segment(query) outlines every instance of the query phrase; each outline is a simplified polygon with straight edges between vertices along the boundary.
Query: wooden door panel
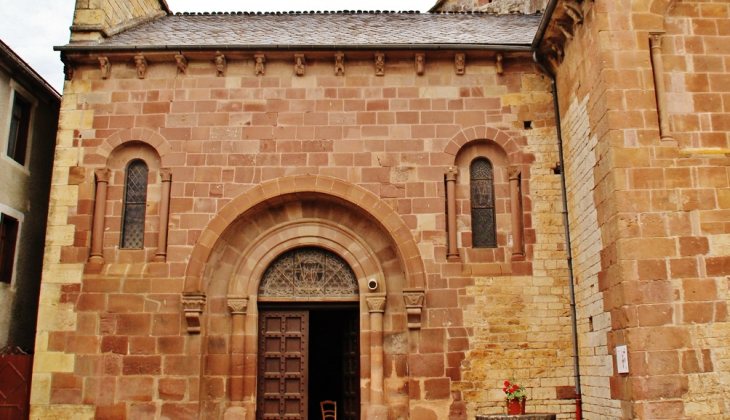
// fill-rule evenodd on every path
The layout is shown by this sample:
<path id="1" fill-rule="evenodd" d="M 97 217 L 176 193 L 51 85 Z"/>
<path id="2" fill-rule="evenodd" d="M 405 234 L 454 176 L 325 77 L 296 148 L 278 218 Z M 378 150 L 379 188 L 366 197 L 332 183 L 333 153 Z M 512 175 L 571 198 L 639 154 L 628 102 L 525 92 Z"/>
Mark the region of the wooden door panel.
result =
<path id="1" fill-rule="evenodd" d="M 258 401 L 257 420 L 307 420 L 307 372 L 308 364 L 307 351 L 309 315 L 307 311 L 262 311 L 259 316 L 260 325 L 258 373 Z"/>

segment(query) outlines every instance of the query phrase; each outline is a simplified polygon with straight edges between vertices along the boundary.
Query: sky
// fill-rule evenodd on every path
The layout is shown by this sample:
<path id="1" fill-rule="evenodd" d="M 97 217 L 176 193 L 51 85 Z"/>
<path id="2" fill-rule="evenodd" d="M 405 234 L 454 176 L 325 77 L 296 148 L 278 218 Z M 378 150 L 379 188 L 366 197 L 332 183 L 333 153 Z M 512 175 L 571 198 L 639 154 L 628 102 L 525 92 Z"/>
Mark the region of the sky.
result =
<path id="1" fill-rule="evenodd" d="M 63 84 L 63 66 L 60 60 L 60 53 L 53 51 L 53 46 L 68 44 L 73 15 L 75 0 L 0 0 L 0 38 L 47 81 L 61 93 Z M 380 10 L 418 10 L 424 13 L 435 4 L 436 0 L 259 0 L 167 0 L 170 9 L 174 12 L 289 11 Z"/>

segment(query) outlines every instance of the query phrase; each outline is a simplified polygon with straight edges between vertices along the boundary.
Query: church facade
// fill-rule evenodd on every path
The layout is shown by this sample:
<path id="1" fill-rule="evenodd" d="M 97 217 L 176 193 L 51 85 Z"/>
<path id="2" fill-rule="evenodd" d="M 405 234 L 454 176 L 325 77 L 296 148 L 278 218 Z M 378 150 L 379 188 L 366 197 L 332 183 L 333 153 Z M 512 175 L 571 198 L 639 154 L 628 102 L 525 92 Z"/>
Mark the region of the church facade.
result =
<path id="1" fill-rule="evenodd" d="M 431 13 L 374 11 L 172 14 L 164 0 L 77 2 L 70 44 L 58 48 L 66 65 L 43 274 L 31 402 L 31 418 L 320 419 L 322 401 L 335 401 L 342 419 L 467 419 L 504 412 L 503 382 L 510 380 L 528 389 L 527 412 L 556 414 L 558 418 L 730 418 L 730 324 L 727 313 L 730 236 L 727 231 L 730 98 L 726 81 L 730 60 L 727 2 L 650 0 L 522 2 L 539 13 L 491 14 L 487 8 L 511 9 L 507 2 L 439 1 Z"/>

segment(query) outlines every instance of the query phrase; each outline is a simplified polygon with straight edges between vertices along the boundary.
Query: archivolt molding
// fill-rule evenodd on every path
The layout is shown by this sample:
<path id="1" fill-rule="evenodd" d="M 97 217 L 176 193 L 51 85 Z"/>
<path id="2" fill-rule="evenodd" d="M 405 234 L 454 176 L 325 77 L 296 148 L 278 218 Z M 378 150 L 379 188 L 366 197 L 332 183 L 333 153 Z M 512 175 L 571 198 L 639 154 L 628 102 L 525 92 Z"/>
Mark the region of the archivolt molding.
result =
<path id="1" fill-rule="evenodd" d="M 511 136 L 502 130 L 493 127 L 485 126 L 475 126 L 463 130 L 455 135 L 447 145 L 444 151 L 447 154 L 453 156 L 449 166 L 455 166 L 457 156 L 464 146 L 473 141 L 478 140 L 489 140 L 494 142 L 500 146 L 506 154 L 510 165 L 517 165 L 523 163 L 519 157 L 522 152 L 521 148 Z"/>
<path id="2" fill-rule="evenodd" d="M 102 143 L 96 150 L 95 154 L 101 157 L 100 162 L 105 162 L 113 150 L 129 142 L 142 142 L 154 148 L 162 160 L 162 166 L 168 166 L 165 160 L 165 156 L 169 154 L 172 149 L 167 140 L 161 135 L 149 129 L 143 128 L 133 128 L 120 131 L 113 134 L 102 142 Z"/>
<path id="3" fill-rule="evenodd" d="M 282 199 L 286 195 L 306 193 L 322 194 L 352 204 L 373 217 L 391 238 L 406 276 L 408 288 L 423 289 L 425 285 L 425 269 L 417 246 L 411 232 L 397 213 L 377 196 L 366 189 L 339 179 L 316 175 L 303 175 L 283 178 L 266 182 L 247 191 L 236 198 L 223 208 L 213 220 L 205 227 L 192 251 L 185 278 L 185 292 L 203 292 L 203 272 L 214 247 L 227 229 L 245 212 L 265 203 Z"/>

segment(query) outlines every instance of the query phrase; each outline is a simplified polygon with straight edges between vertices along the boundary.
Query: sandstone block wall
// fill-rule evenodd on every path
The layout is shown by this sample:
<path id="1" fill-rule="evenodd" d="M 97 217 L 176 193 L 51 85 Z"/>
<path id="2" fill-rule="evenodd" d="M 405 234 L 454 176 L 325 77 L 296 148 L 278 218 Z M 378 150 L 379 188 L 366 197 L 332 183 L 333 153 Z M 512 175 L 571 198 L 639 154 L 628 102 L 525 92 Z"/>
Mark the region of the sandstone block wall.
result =
<path id="1" fill-rule="evenodd" d="M 308 53 L 306 75 L 293 76 L 293 58 L 285 53 L 267 58 L 266 76 L 255 76 L 252 56 L 229 54 L 225 77 L 217 77 L 212 52 L 191 57 L 187 75 L 179 74 L 171 56 L 151 60 L 145 79 L 138 79 L 132 56 L 112 57 L 111 78 L 103 80 L 95 57 L 79 65 L 65 90 L 54 175 L 32 401 L 34 415 L 41 417 L 75 409 L 79 418 L 159 416 L 219 418 L 229 401 L 229 314 L 225 306 L 226 283 L 215 283 L 232 270 L 236 247 L 246 244 L 225 238 L 248 238 L 270 225 L 311 213 L 323 220 L 346 220 L 352 210 L 340 201 L 303 202 L 301 209 L 275 200 L 270 203 L 271 215 L 242 218 L 220 241 L 208 233 L 243 195 L 267 197 L 280 179 L 282 189 L 295 188 L 321 178 L 333 194 L 348 183 L 366 192 L 383 215 L 395 214 L 407 230 L 391 237 L 396 247 L 406 240 L 415 244 L 424 273 L 425 301 L 419 331 L 409 333 L 401 296 L 403 268 L 378 231 L 359 228 L 370 216 L 353 219 L 352 227 L 379 250 L 393 295 L 385 316 L 384 396 L 392 418 L 467 419 L 478 413 L 503 412 L 502 382 L 513 377 L 528 387 L 531 409 L 571 416 L 573 401 L 557 399 L 561 389 L 572 385 L 569 312 L 559 180 L 553 169 L 558 161 L 549 79 L 537 74 L 530 56 L 506 55 L 504 74 L 497 74 L 491 54 L 468 54 L 467 75 L 455 75 L 452 53 L 429 54 L 425 76 L 414 74 L 412 53 L 388 53 L 385 77 L 374 76 L 372 54 L 347 53 L 347 75 L 334 76 L 332 55 Z M 468 166 L 459 168 L 459 262 L 446 261 L 445 171 L 464 154 L 484 146 L 503 148 L 511 163 L 521 168 L 525 257 L 513 258 L 509 199 L 499 190 L 503 203 L 498 222 L 498 249 L 476 252 L 469 247 Z M 151 155 L 150 173 L 145 247 L 143 251 L 119 250 L 119 206 L 124 161 L 137 153 Z M 180 305 L 187 271 L 206 264 L 203 279 L 211 280 L 202 335 L 188 335 Z M 111 167 L 103 249 L 104 265 L 88 264 L 95 187 L 94 168 Z M 172 186 L 167 261 L 153 262 L 159 226 L 159 168 L 172 168 Z M 200 243 L 214 251 L 209 260 L 198 262 L 192 252 Z M 245 343 L 249 352 L 256 348 L 254 335 Z M 255 367 L 255 353 L 245 363 Z"/>
<path id="2" fill-rule="evenodd" d="M 583 19 L 565 28 L 570 34 L 549 32 L 547 37 L 557 46 L 552 61 L 556 64 L 566 155 L 566 164 L 581 338 L 585 418 L 727 418 L 730 408 L 726 403 L 728 384 L 728 338 L 726 249 L 722 245 L 727 234 L 725 192 L 728 185 L 727 128 L 724 123 L 728 110 L 718 99 L 726 97 L 728 43 L 727 20 L 728 2 L 670 1 L 584 2 L 579 5 Z M 652 32 L 663 32 L 661 46 L 665 72 L 659 76 L 667 86 L 666 102 L 672 139 L 659 139 L 659 112 L 649 40 Z M 628 345 L 630 373 L 616 374 L 614 348 L 623 344 Z"/>

